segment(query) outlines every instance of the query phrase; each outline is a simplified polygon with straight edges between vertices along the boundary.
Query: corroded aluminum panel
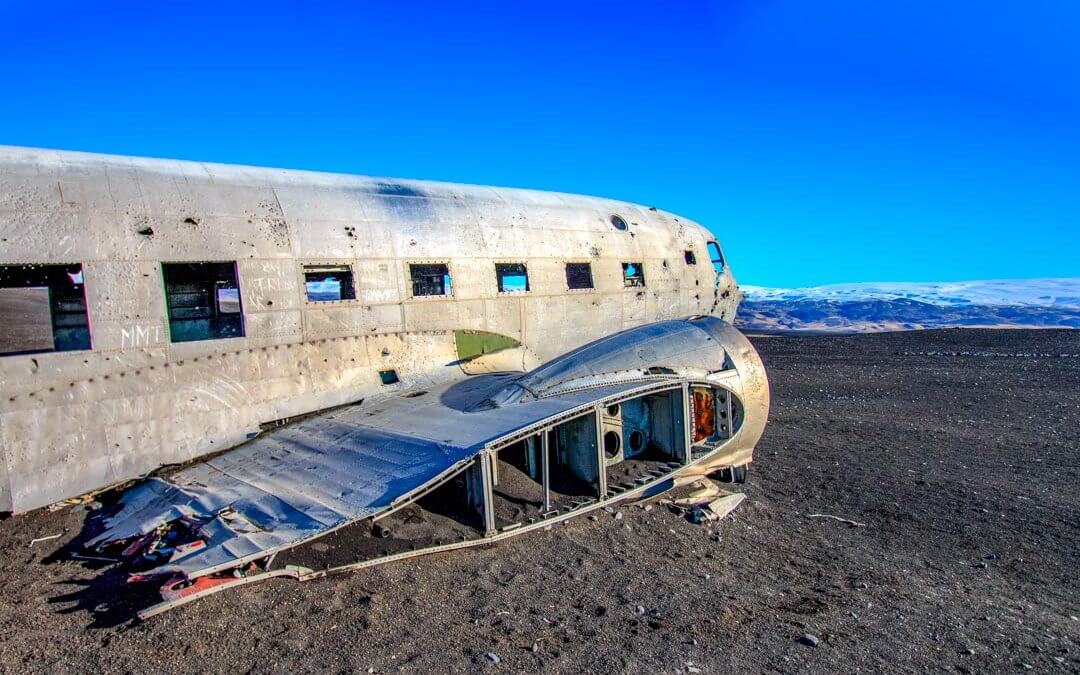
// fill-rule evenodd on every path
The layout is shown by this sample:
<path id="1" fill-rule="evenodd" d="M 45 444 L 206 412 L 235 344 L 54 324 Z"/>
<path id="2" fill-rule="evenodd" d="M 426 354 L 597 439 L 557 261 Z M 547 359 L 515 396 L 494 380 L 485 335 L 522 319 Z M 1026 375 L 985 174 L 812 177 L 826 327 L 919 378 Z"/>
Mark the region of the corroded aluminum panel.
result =
<path id="1" fill-rule="evenodd" d="M 343 338 L 195 356 L 153 366 L 113 369 L 95 379 L 83 378 L 57 391 L 0 401 L 0 436 L 15 489 L 10 493 L 14 503 L 49 503 L 71 495 L 73 484 L 105 485 L 148 472 L 164 463 L 184 462 L 241 441 L 262 422 L 297 415 L 367 397 L 388 396 L 395 389 L 382 386 L 374 368 L 345 377 L 342 363 L 369 362 L 372 351 L 398 367 L 404 382 L 437 382 L 460 377 L 452 334 Z M 88 453 L 86 448 L 101 448 L 100 453 Z"/>
<path id="2" fill-rule="evenodd" d="M 302 275 L 295 260 L 290 258 L 277 260 L 238 260 L 238 274 L 244 283 L 241 289 L 244 315 L 263 312 L 284 312 L 299 309 L 303 304 L 304 292 Z"/>

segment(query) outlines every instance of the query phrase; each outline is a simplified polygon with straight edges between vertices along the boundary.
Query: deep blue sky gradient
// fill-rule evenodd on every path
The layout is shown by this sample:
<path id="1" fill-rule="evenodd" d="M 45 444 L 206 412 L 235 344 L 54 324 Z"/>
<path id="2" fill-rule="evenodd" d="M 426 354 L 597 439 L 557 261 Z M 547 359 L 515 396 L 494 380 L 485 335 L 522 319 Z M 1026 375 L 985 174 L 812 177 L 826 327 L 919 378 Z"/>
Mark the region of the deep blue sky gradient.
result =
<path id="1" fill-rule="evenodd" d="M 549 189 L 615 197 L 657 206 L 694 218 L 716 232 L 741 283 L 784 286 L 868 280 L 931 280 L 1080 276 L 1080 9 L 1076 0 L 1008 2 L 908 0 L 902 3 L 773 0 L 703 3 L 604 2 L 330 3 L 74 3 L 58 0 L 47 3 L 2 3 L 0 18 L 0 143 Z"/>

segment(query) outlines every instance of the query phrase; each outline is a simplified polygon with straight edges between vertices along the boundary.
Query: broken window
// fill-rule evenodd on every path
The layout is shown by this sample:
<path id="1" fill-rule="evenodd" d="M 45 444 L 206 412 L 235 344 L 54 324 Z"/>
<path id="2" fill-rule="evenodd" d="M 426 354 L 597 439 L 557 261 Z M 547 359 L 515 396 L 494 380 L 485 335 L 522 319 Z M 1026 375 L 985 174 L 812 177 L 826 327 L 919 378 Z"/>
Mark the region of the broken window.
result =
<path id="1" fill-rule="evenodd" d="M 244 337 L 244 330 L 236 267 L 236 262 L 202 262 L 198 263 L 162 263 L 171 342 L 180 342 L 238 337 Z"/>
<path id="2" fill-rule="evenodd" d="M 516 293 L 529 291 L 529 286 L 526 265 L 521 263 L 496 263 L 495 266 L 498 288 L 499 293 Z"/>
<path id="3" fill-rule="evenodd" d="M 452 291 L 450 274 L 447 264 L 409 264 L 413 296 L 435 296 L 450 295 Z"/>
<path id="4" fill-rule="evenodd" d="M 566 263 L 566 278 L 568 289 L 589 289 L 593 288 L 593 281 L 591 271 L 591 263 Z"/>
<path id="5" fill-rule="evenodd" d="M 80 264 L 38 265 L 0 265 L 0 343 L 0 354 L 6 354 L 51 351 L 87 350 L 91 348 L 89 324 L 85 298 L 82 268 Z"/>
<path id="6" fill-rule="evenodd" d="M 400 380 L 395 369 L 380 370 L 379 373 L 380 379 L 383 385 L 397 384 Z"/>
<path id="7" fill-rule="evenodd" d="M 624 287 L 645 287 L 645 282 L 643 272 L 643 267 L 642 263 L 628 262 L 630 263 L 622 263 L 624 282 Z"/>
<path id="8" fill-rule="evenodd" d="M 684 255 L 685 261 L 687 265 L 696 265 L 696 256 L 692 250 L 685 250 Z"/>
<path id="9" fill-rule="evenodd" d="M 323 302 L 347 300 L 355 300 L 355 289 L 352 270 L 349 265 L 304 265 L 304 272 L 307 301 L 312 302 Z"/>
<path id="10" fill-rule="evenodd" d="M 718 245 L 714 240 L 707 243 L 707 248 L 710 256 L 710 260 L 713 265 L 715 272 L 719 275 L 724 271 L 725 263 L 722 253 Z"/>

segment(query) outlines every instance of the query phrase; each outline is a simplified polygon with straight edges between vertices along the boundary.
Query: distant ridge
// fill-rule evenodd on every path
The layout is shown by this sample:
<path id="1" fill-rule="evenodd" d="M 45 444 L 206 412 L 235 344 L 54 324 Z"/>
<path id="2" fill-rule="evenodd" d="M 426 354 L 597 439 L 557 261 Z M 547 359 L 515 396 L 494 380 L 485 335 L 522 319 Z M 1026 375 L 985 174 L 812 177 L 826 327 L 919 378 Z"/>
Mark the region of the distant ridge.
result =
<path id="1" fill-rule="evenodd" d="M 743 286 L 745 298 L 735 321 L 742 329 L 751 331 L 868 332 L 953 327 L 975 327 L 1080 328 L 1080 278 L 1056 278 L 1051 279 L 963 281 L 959 282 L 878 282 L 829 285 L 790 289 Z"/>

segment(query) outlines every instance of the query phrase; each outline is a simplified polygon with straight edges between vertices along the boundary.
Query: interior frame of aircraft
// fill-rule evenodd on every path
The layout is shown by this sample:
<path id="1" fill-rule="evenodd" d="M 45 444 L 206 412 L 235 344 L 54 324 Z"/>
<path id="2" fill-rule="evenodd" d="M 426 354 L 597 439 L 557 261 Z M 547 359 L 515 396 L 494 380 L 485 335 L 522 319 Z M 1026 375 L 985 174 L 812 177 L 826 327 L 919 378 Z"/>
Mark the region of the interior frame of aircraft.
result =
<path id="1" fill-rule="evenodd" d="M 142 574 L 161 580 L 164 602 L 146 616 L 218 589 L 274 575 L 305 579 L 416 554 L 497 540 L 712 472 L 738 479 L 749 463 L 769 410 L 765 371 L 751 344 L 731 324 L 741 295 L 714 235 L 691 220 L 621 201 L 548 192 L 30 149 L 0 147 L 0 429 L 0 511 L 21 512 L 131 482 L 91 546 L 137 561 Z M 315 571 L 310 559 L 313 540 L 338 542 L 339 558 Z"/>

